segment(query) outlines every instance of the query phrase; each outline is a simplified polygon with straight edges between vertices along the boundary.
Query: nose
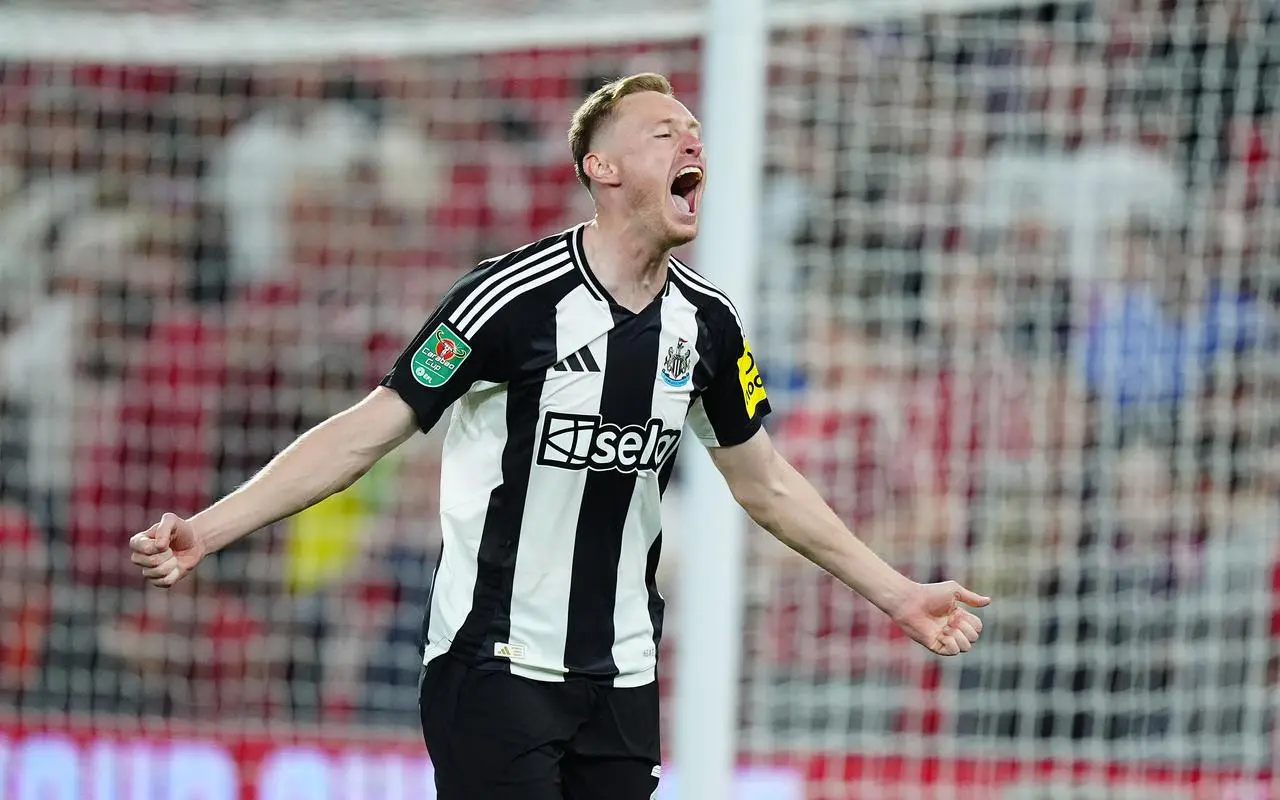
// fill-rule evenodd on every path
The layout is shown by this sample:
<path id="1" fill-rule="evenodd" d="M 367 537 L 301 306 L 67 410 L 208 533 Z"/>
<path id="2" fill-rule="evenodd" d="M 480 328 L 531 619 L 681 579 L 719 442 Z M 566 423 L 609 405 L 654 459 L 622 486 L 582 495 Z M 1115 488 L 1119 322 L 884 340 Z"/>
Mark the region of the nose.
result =
<path id="1" fill-rule="evenodd" d="M 688 155 L 696 158 L 701 156 L 703 149 L 703 145 L 701 140 L 691 134 L 686 136 L 684 147 L 684 152 Z"/>

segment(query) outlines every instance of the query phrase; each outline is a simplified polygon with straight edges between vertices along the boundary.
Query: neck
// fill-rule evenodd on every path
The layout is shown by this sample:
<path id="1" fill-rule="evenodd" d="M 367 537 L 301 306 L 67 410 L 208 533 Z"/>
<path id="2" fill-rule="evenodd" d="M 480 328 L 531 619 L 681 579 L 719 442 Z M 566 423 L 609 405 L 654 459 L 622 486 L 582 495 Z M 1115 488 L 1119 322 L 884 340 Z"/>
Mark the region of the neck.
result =
<path id="1" fill-rule="evenodd" d="M 584 246 L 588 260 L 595 275 L 620 304 L 627 306 L 646 304 L 656 296 L 666 282 L 670 248 L 656 238 L 638 220 L 600 211 L 592 221 L 588 223 L 584 233 Z"/>

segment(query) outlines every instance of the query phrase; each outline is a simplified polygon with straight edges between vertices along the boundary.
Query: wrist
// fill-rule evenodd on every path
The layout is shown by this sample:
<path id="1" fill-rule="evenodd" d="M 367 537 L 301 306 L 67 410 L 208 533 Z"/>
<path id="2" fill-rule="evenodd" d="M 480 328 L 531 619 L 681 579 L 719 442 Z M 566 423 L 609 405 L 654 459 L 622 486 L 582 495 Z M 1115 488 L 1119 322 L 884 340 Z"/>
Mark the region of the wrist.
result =
<path id="1" fill-rule="evenodd" d="M 202 555 L 208 555 L 215 552 L 221 548 L 220 537 L 216 521 L 211 513 L 212 509 L 208 509 L 193 516 L 189 519 L 193 534 Z"/>
<path id="2" fill-rule="evenodd" d="M 916 582 L 890 568 L 892 574 L 888 576 L 881 586 L 877 587 L 872 594 L 867 595 L 867 599 L 874 605 L 891 618 L 896 619 L 905 604 L 917 586 Z"/>

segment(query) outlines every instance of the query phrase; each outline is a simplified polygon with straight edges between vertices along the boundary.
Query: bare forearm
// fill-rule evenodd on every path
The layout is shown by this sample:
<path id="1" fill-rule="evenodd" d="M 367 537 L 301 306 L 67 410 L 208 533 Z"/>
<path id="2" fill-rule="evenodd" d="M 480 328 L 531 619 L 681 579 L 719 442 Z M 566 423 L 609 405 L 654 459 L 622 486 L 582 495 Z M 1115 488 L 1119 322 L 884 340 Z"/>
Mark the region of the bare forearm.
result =
<path id="1" fill-rule="evenodd" d="M 891 613 L 901 599 L 915 586 L 915 582 L 900 573 L 849 531 L 806 479 L 783 459 L 779 458 L 773 468 L 775 477 L 768 489 L 760 492 L 760 496 L 742 504 L 754 520 L 782 542 L 831 574 L 887 613 Z"/>
<path id="2" fill-rule="evenodd" d="M 911 638 L 939 655 L 953 655 L 968 651 L 981 633 L 982 621 L 959 606 L 985 607 L 991 601 L 953 581 L 926 584 L 916 583 L 893 568 L 855 537 L 840 521 L 805 478 L 775 450 L 766 431 L 760 430 L 742 444 L 709 449 L 712 459 L 725 478 L 738 501 L 758 523 L 785 544 L 823 568 L 889 615 Z"/>
<path id="3" fill-rule="evenodd" d="M 370 436 L 368 414 L 361 418 L 357 407 L 333 417 L 302 435 L 243 486 L 191 519 L 192 525 L 211 553 L 267 525 L 295 514 L 352 485 L 383 455 L 406 438 L 412 429 Z"/>

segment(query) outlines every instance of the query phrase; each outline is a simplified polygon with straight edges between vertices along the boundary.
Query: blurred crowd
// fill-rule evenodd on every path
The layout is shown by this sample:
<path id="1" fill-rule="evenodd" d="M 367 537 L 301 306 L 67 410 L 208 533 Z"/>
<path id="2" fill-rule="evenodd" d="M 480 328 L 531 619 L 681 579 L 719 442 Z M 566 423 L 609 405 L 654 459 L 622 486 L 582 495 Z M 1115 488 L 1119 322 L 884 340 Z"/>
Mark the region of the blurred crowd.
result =
<path id="1" fill-rule="evenodd" d="M 981 650 L 955 669 L 924 658 L 866 604 L 763 536 L 752 538 L 743 714 L 747 748 L 814 747 L 908 734 L 1123 743 L 1140 754 L 1243 760 L 1267 759 L 1280 695 L 1280 505 L 1280 24 L 1263 1 L 1125 0 L 775 33 L 772 41 L 758 309 L 751 334 L 773 399 L 772 435 L 856 533 L 918 579 L 951 574 L 995 598 Z M 0 699 L 23 712 L 77 710 L 415 725 L 418 632 L 436 555 L 438 436 L 419 437 L 346 492 L 241 543 L 168 593 L 145 589 L 127 568 L 124 542 L 168 511 L 189 515 L 241 483 L 298 434 L 369 391 L 448 285 L 473 263 L 586 218 L 590 200 L 574 181 L 563 130 L 580 96 L 616 74 L 655 68 L 698 110 L 696 43 L 218 68 L 0 62 Z"/>
<path id="2" fill-rule="evenodd" d="M 1033 743 L 1036 753 L 1068 752 L 1274 763 L 1280 622 L 1280 358 L 1280 34 L 1276 9 L 1264 3 L 1133 2 L 1052 6 L 983 16 L 943 18 L 876 30 L 800 33 L 775 45 L 774 68 L 783 83 L 813 89 L 771 123 L 790 135 L 772 139 L 767 196 L 766 251 L 760 354 L 777 396 L 787 387 L 774 435 L 851 527 L 913 576 L 957 576 L 1000 599 L 987 612 L 983 645 L 957 669 L 923 658 L 884 618 L 790 554 L 762 547 L 753 600 L 761 623 L 747 666 L 749 732 L 760 750 L 780 736 L 817 748 L 838 738 L 874 748 L 894 734 L 954 733 Z"/>

